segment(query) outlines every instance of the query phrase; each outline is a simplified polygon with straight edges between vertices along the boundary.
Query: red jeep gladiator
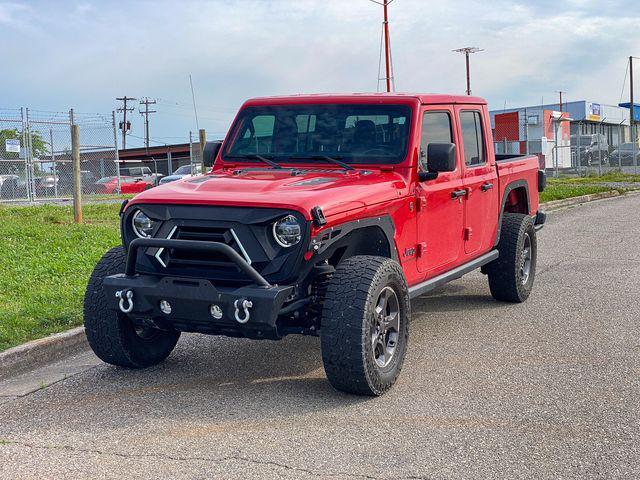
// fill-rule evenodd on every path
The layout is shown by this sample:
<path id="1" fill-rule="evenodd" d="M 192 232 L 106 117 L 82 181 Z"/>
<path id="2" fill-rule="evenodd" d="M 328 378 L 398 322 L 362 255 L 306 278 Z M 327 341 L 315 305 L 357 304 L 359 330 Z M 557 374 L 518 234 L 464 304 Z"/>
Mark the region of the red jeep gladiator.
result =
<path id="1" fill-rule="evenodd" d="M 545 214 L 539 211 L 538 192 L 544 188 L 545 174 L 538 170 L 538 157 L 494 155 L 491 127 L 485 100 L 471 96 L 386 94 L 355 94 L 347 95 L 307 95 L 252 99 L 244 103 L 223 142 L 209 142 L 204 149 L 204 165 L 213 167 L 209 173 L 167 184 L 142 193 L 123 205 L 121 212 L 122 247 L 113 248 L 100 260 L 91 277 L 84 302 L 84 321 L 90 345 L 101 360 L 121 367 L 144 368 L 161 362 L 171 353 L 182 331 L 273 340 L 295 333 L 320 336 L 323 363 L 329 381 L 337 389 L 357 394 L 380 395 L 392 386 L 400 372 L 407 349 L 411 306 L 410 300 L 478 268 L 487 276 L 491 295 L 499 301 L 523 302 L 531 293 L 536 269 L 536 232 L 545 222 Z"/>

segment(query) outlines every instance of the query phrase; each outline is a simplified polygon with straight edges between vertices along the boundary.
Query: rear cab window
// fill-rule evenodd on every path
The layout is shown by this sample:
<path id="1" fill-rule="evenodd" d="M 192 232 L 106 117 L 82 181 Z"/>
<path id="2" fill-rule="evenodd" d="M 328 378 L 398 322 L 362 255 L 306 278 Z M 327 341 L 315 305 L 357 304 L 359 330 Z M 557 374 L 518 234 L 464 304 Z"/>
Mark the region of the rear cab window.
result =
<path id="1" fill-rule="evenodd" d="M 460 126 L 462 135 L 465 165 L 469 168 L 480 166 L 486 164 L 486 146 L 483 129 L 481 112 L 476 110 L 465 110 L 460 112 Z"/>

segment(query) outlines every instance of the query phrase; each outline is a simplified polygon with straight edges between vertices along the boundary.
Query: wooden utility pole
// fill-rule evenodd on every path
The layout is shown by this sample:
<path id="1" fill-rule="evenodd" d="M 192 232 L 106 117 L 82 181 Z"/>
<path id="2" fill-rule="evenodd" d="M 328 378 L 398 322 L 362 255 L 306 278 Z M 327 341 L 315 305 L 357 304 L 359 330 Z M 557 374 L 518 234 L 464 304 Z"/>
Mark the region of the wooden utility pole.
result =
<path id="1" fill-rule="evenodd" d="M 203 154 L 206 143 L 206 133 L 205 129 L 199 129 L 199 136 L 200 150 L 201 160 L 205 160 L 203 158 Z"/>
<path id="2" fill-rule="evenodd" d="M 82 223 L 83 219 L 81 197 L 82 192 L 81 185 L 80 141 L 79 125 L 75 124 L 71 124 L 71 131 L 72 155 L 73 183 L 73 196 L 74 218 L 74 223 Z"/>
<path id="3" fill-rule="evenodd" d="M 134 101 L 137 99 L 132 97 L 127 97 L 126 95 L 123 97 L 119 97 L 115 99 L 123 102 L 123 106 L 117 109 L 118 112 L 123 112 L 123 122 L 119 125 L 122 132 L 122 150 L 126 149 L 126 135 L 129 128 L 129 124 L 127 122 L 127 112 L 131 112 L 135 109 L 133 107 L 127 108 L 127 101 Z"/>
<path id="4" fill-rule="evenodd" d="M 144 105 L 146 110 L 138 112 L 145 118 L 145 145 L 148 150 L 149 147 L 149 115 L 157 112 L 155 111 L 149 110 L 149 105 L 156 104 L 156 100 L 150 100 L 147 96 L 145 99 L 140 101 L 140 105 Z"/>

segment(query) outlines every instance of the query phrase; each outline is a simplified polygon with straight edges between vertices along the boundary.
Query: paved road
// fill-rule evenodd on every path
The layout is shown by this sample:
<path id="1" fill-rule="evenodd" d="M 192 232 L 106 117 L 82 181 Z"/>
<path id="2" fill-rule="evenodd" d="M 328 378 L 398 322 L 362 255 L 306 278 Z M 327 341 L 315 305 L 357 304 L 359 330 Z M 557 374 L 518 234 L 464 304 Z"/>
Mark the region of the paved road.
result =
<path id="1" fill-rule="evenodd" d="M 318 339 L 292 337 L 280 342 L 257 342 L 186 335 L 165 364 L 145 371 L 124 371 L 102 364 L 28 396 L 0 402 L 0 478 L 297 478 L 538 478 L 640 478 L 640 247 L 640 196 L 629 196 L 553 213 L 540 236 L 539 270 L 533 295 L 524 305 L 504 305 L 492 301 L 484 277 L 476 272 L 412 304 L 415 312 L 409 354 L 399 383 L 385 396 L 375 399 L 358 398 L 334 392 L 323 375 Z"/>

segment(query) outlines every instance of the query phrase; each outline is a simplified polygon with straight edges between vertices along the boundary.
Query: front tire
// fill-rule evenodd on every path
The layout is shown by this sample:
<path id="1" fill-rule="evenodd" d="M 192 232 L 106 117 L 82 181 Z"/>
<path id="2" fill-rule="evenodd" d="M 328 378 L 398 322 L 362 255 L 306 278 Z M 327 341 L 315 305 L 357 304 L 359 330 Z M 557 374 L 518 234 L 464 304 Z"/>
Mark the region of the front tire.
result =
<path id="1" fill-rule="evenodd" d="M 499 258 L 488 264 L 486 270 L 488 277 L 491 294 L 497 300 L 516 303 L 524 302 L 530 294 L 534 283 L 537 260 L 537 242 L 533 219 L 528 215 L 513 213 L 504 213 L 502 223 L 500 238 L 498 245 Z"/>
<path id="2" fill-rule="evenodd" d="M 135 326 L 127 316 L 108 307 L 108 301 L 102 285 L 105 277 L 124 272 L 126 253 L 123 247 L 117 247 L 108 251 L 97 264 L 92 274 L 88 284 L 84 300 L 84 323 L 87 337 L 90 345 L 95 354 L 106 363 L 127 368 L 145 368 L 159 363 L 166 359 L 174 348 L 180 336 L 180 331 L 168 331 L 147 327 L 142 328 Z"/>
<path id="3" fill-rule="evenodd" d="M 395 382 L 401 370 L 406 352 L 409 333 L 410 303 L 407 285 L 401 266 L 391 259 L 372 256 L 354 256 L 340 263 L 327 288 L 321 319 L 321 348 L 325 372 L 332 386 L 338 390 L 354 394 L 378 396 L 387 391 Z"/>

